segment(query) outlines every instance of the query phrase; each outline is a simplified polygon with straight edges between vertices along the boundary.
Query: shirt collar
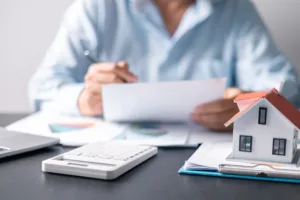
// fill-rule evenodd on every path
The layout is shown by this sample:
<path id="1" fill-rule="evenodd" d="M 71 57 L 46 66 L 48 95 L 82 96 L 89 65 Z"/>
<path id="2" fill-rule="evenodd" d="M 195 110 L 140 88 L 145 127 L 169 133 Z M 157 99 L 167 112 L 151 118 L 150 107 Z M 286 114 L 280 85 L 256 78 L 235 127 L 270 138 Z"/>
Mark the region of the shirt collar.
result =
<path id="1" fill-rule="evenodd" d="M 182 20 L 183 21 L 178 28 L 173 36 L 174 40 L 176 40 L 196 25 L 205 20 L 213 13 L 214 3 L 218 2 L 223 0 L 196 0 L 195 4 L 189 8 L 189 11 L 187 12 Z M 144 12 L 142 13 L 149 11 L 149 8 L 153 7 L 152 1 L 150 0 L 130 0 L 132 8 L 138 12 Z M 153 10 L 150 9 L 150 13 L 153 13 Z"/>
<path id="2" fill-rule="evenodd" d="M 197 15 L 198 15 L 198 21 L 202 21 L 211 15 L 213 11 L 213 6 L 212 1 L 214 0 L 196 0 L 196 2 L 194 8 L 194 14 Z"/>
<path id="3" fill-rule="evenodd" d="M 175 41 L 182 37 L 182 36 L 198 24 L 204 21 L 212 14 L 213 10 L 212 0 L 196 0 L 195 5 L 191 6 L 188 11 L 187 10 L 180 23 L 180 24 L 175 33 L 173 36 L 173 38 Z"/>

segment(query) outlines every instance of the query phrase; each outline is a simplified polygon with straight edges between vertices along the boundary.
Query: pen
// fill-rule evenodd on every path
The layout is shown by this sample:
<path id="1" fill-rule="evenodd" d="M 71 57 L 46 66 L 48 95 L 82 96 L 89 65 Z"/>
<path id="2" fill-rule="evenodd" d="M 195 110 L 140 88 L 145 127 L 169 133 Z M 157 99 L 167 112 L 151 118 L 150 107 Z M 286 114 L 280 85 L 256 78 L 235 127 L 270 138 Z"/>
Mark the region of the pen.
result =
<path id="1" fill-rule="evenodd" d="M 90 61 L 94 63 L 98 63 L 97 59 L 96 59 L 91 55 L 89 50 L 86 50 L 85 49 L 84 54 Z"/>

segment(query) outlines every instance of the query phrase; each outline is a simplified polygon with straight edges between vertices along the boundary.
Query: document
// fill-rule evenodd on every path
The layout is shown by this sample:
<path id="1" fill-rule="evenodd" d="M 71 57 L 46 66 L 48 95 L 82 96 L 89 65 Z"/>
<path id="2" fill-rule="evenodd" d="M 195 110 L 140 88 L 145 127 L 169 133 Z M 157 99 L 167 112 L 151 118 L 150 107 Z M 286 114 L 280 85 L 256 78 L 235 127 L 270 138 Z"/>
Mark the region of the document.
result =
<path id="1" fill-rule="evenodd" d="M 53 132 L 50 125 L 59 123 L 64 124 L 94 124 L 101 123 L 101 120 L 95 119 L 96 118 L 83 117 L 79 117 L 65 116 L 54 113 L 46 112 L 48 113 L 42 112 L 38 112 L 20 120 L 13 123 L 7 126 L 6 129 L 13 131 L 15 131 L 33 134 L 46 136 L 55 137 L 59 138 L 61 134 L 58 132 Z"/>
<path id="2" fill-rule="evenodd" d="M 6 129 L 13 131 L 17 131 L 32 134 L 41 135 L 58 138 L 60 139 L 60 144 L 66 146 L 80 146 L 97 141 L 124 140 L 139 144 L 144 144 L 162 147 L 197 147 L 199 143 L 222 141 L 232 141 L 232 133 L 221 133 L 213 132 L 202 127 L 202 126 L 191 123 L 147 123 L 146 125 L 143 123 L 116 123 L 103 120 L 99 118 L 79 117 L 64 116 L 48 113 L 36 113 L 7 126 Z M 57 131 L 57 126 L 63 124 L 64 128 L 58 127 L 59 131 Z M 85 126 L 88 128 L 81 128 Z"/>
<path id="3" fill-rule="evenodd" d="M 142 131 L 143 130 L 137 130 L 130 128 L 132 126 L 128 126 L 125 132 L 123 139 L 128 141 L 129 142 L 139 144 L 150 145 L 167 147 L 174 146 L 180 147 L 187 146 L 187 141 L 189 137 L 190 130 L 188 124 L 179 123 L 177 124 L 159 124 L 158 130 L 161 130 L 161 132 L 155 132 L 157 131 L 147 133 Z M 154 128 L 152 131 L 155 130 Z"/>
<path id="4" fill-rule="evenodd" d="M 232 133 L 230 132 L 215 132 L 211 130 L 204 128 L 203 126 L 192 123 L 190 123 L 189 128 L 190 128 L 190 132 L 189 137 L 187 141 L 187 145 L 192 145 L 206 143 L 225 142 L 231 142 L 232 140 Z"/>
<path id="5" fill-rule="evenodd" d="M 186 169 L 201 170 L 218 171 L 219 164 L 224 163 L 226 159 L 230 154 L 232 150 L 232 142 L 209 142 L 202 144 L 192 156 L 186 161 L 184 166 Z"/>
<path id="6" fill-rule="evenodd" d="M 125 131 L 126 127 L 127 126 L 121 125 L 117 125 L 106 123 L 102 123 L 104 124 L 98 124 L 94 127 L 81 130 L 77 131 L 71 131 L 60 135 L 60 144 L 64 145 L 65 146 L 71 146 L 76 147 L 96 142 L 106 142 L 117 139 L 124 139 L 119 136 Z"/>
<path id="7" fill-rule="evenodd" d="M 219 171 L 220 165 L 235 166 L 246 167 L 254 167 L 257 169 L 264 168 L 270 166 L 275 169 L 289 169 L 300 170 L 298 163 L 299 155 L 298 156 L 294 163 L 288 164 L 290 163 L 280 163 L 266 162 L 250 160 L 234 159 L 232 157 L 232 150 L 233 146 L 232 142 L 226 141 L 220 142 L 207 142 L 202 144 L 190 158 L 186 161 L 184 165 L 184 169 L 189 170 L 198 170 L 215 171 Z"/>
<path id="8" fill-rule="evenodd" d="M 213 79 L 197 81 L 164 82 L 154 83 L 113 84 L 104 85 L 102 89 L 103 99 L 104 116 L 105 120 L 112 121 L 126 122 L 145 121 L 174 122 L 184 122 L 189 120 L 189 116 L 197 105 L 205 103 L 222 98 L 226 87 L 226 78 L 220 79 Z"/>
<path id="9" fill-rule="evenodd" d="M 100 141 L 104 142 L 118 138 L 126 129 L 127 125 L 108 122 L 106 122 L 99 118 L 83 117 L 66 116 L 55 113 L 48 113 L 39 112 L 11 124 L 6 127 L 7 131 L 8 130 L 26 133 L 51 137 L 58 138 L 60 139 L 60 144 L 67 146 L 81 146 L 90 143 Z M 66 127 L 69 125 L 69 130 L 64 131 L 53 131 L 53 127 L 51 125 L 57 126 L 58 124 Z M 82 128 L 82 126 L 86 126 L 88 128 Z M 71 128 L 74 130 L 70 130 Z"/>
<path id="10" fill-rule="evenodd" d="M 150 133 L 144 132 L 147 129 L 135 128 L 137 125 L 126 123 L 118 123 L 108 122 L 101 119 L 85 117 L 73 117 L 47 113 L 36 113 L 9 125 L 5 129 L 32 134 L 58 138 L 60 139 L 60 144 L 66 146 L 79 146 L 98 141 L 102 141 L 104 142 L 112 140 L 126 140 L 138 144 L 144 144 L 158 146 L 185 146 L 189 135 L 189 127 L 184 124 L 159 124 L 152 128 Z M 73 130 L 59 131 L 53 132 L 53 127 L 49 126 L 50 124 L 55 126 L 60 125 L 74 126 L 77 125 Z M 88 124 L 88 128 L 83 128 L 81 127 Z M 163 130 L 163 132 L 158 132 L 154 130 Z M 59 129 L 64 130 L 64 127 Z M 95 124 L 91 127 L 89 126 Z"/>

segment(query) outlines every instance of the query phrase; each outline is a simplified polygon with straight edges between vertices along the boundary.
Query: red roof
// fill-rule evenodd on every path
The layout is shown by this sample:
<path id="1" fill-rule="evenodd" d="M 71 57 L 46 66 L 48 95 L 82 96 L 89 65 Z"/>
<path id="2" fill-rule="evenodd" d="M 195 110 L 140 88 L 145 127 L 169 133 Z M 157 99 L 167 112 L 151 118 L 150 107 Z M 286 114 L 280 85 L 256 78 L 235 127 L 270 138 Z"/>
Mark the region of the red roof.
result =
<path id="1" fill-rule="evenodd" d="M 242 94 L 238 96 L 234 99 L 234 101 L 238 101 L 243 100 L 255 98 L 260 98 L 264 97 L 267 93 L 268 92 L 254 92 L 250 93 Z"/>
<path id="2" fill-rule="evenodd" d="M 242 111 L 239 112 L 235 115 L 229 120 L 225 123 L 226 126 L 230 125 L 236 118 L 247 111 L 258 101 L 262 98 L 266 99 L 275 107 L 292 123 L 299 129 L 300 129 L 300 113 L 297 108 L 294 107 L 289 101 L 279 94 L 277 90 L 273 89 L 268 92 L 264 92 L 264 96 L 263 94 L 262 96 L 263 92 L 257 93 L 257 92 L 253 94 L 251 93 L 248 95 L 242 94 L 244 95 L 240 95 L 234 100 L 236 101 L 260 97 L 256 100 L 250 104 L 247 108 Z"/>
<path id="3" fill-rule="evenodd" d="M 256 100 L 252 102 L 250 102 L 252 103 L 248 105 L 248 107 L 242 110 L 237 113 L 229 120 L 225 123 L 225 126 L 229 126 L 236 118 L 244 113 L 250 109 L 254 104 L 260 100 L 261 99 L 258 99 Z"/>
<path id="4" fill-rule="evenodd" d="M 297 108 L 294 107 L 287 99 L 282 96 L 278 94 L 277 95 L 273 93 L 272 93 L 265 98 L 272 104 L 291 122 L 299 129 L 300 129 L 300 113 Z"/>

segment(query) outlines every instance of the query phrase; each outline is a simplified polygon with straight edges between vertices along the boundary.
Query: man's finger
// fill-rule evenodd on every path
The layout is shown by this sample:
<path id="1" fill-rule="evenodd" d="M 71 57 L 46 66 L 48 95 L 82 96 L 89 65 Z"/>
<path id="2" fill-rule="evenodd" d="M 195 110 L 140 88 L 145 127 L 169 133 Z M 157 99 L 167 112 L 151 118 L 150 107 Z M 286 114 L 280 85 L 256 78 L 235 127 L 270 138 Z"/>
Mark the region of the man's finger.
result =
<path id="1" fill-rule="evenodd" d="M 192 120 L 210 129 L 217 130 L 221 130 L 219 129 L 225 130 L 225 128 L 224 123 L 233 116 L 235 111 L 233 110 L 229 110 L 221 113 L 215 114 L 213 114 L 201 115 L 197 113 L 192 113 L 190 117 L 191 119 Z"/>
<path id="2" fill-rule="evenodd" d="M 219 123 L 207 122 L 202 122 L 202 121 L 198 119 L 197 121 L 193 120 L 196 122 L 200 124 L 205 127 L 214 131 L 222 131 L 220 132 L 228 131 L 232 131 L 233 126 L 232 128 L 232 126 L 226 127 L 225 127 L 223 123 Z"/>
<path id="3" fill-rule="evenodd" d="M 123 61 L 122 61 L 117 64 L 119 67 L 128 71 L 128 67 L 129 69 L 127 62 Z"/>
<path id="4" fill-rule="evenodd" d="M 135 82 L 137 81 L 137 77 L 135 75 L 128 71 L 128 68 L 127 63 L 120 62 L 119 65 L 110 63 L 108 64 L 97 64 L 93 66 L 91 70 L 91 74 L 95 74 L 95 73 L 99 74 L 106 73 L 110 73 L 112 72 L 116 74 L 121 79 L 127 82 Z"/>
<path id="5" fill-rule="evenodd" d="M 236 108 L 236 104 L 234 103 L 232 99 L 220 99 L 222 100 L 217 100 L 212 102 L 200 105 L 195 108 L 195 112 L 201 114 L 201 115 L 217 113 L 221 113 L 226 111 L 232 109 Z"/>
<path id="6" fill-rule="evenodd" d="M 236 88 L 228 88 L 225 90 L 224 97 L 226 99 L 233 99 L 237 97 L 239 95 L 243 93 L 245 93 L 245 91 L 240 90 L 242 89 Z"/>
<path id="7" fill-rule="evenodd" d="M 96 74 L 89 77 L 88 75 L 86 81 L 91 81 L 99 83 L 97 84 L 101 84 L 118 83 L 122 83 L 126 82 L 117 75 L 118 74 L 112 73 L 98 73 L 100 74 Z"/>
<path id="8" fill-rule="evenodd" d="M 97 63 L 95 64 L 94 64 L 90 67 L 89 72 L 92 74 L 94 74 L 102 72 L 111 72 L 115 70 L 117 67 L 118 69 L 118 65 L 115 63 Z"/>
<path id="9" fill-rule="evenodd" d="M 127 70 L 119 67 L 114 71 L 118 76 L 118 77 L 126 81 L 127 82 L 128 82 L 132 83 L 137 81 L 137 77 L 133 74 Z"/>
<path id="10" fill-rule="evenodd" d="M 204 123 L 208 123 L 223 124 L 233 116 L 235 111 L 232 109 L 228 110 L 227 111 L 215 114 L 208 114 L 202 115 L 198 113 L 192 113 L 191 115 L 192 119 L 196 119 L 194 120 Z"/>

